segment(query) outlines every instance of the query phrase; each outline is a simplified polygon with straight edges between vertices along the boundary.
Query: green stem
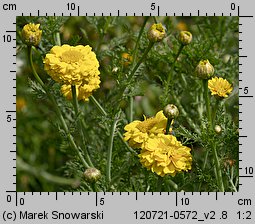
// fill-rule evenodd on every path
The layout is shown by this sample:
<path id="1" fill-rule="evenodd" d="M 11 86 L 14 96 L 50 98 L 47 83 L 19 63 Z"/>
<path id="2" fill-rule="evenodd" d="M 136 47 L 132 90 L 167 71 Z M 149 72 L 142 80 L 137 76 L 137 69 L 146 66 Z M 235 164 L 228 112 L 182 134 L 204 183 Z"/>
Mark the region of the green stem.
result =
<path id="1" fill-rule="evenodd" d="M 167 121 L 166 131 L 166 135 L 170 134 L 169 133 L 169 131 L 171 124 L 171 123 L 173 119 L 172 118 L 168 118 Z"/>
<path id="2" fill-rule="evenodd" d="M 33 64 L 32 53 L 32 47 L 30 46 L 28 46 L 28 55 L 30 66 L 32 70 L 32 72 L 37 81 L 42 87 L 46 92 L 46 88 L 43 82 L 37 73 L 35 69 Z"/>
<path id="3" fill-rule="evenodd" d="M 172 74 L 175 67 L 175 64 L 184 47 L 185 46 L 181 44 L 176 55 L 172 64 L 171 70 L 170 71 L 168 75 L 167 82 L 167 90 L 168 90 L 170 83 L 172 80 Z"/>
<path id="4" fill-rule="evenodd" d="M 78 102 L 76 91 L 76 86 L 72 85 L 71 88 L 72 92 L 72 96 L 73 104 L 75 112 L 76 117 L 78 120 L 78 125 L 80 130 L 83 146 L 84 147 L 83 149 L 85 156 L 86 159 L 88 163 L 91 167 L 95 167 L 94 166 L 92 162 L 86 147 L 85 138 L 85 134 L 83 126 L 84 124 L 81 119 L 80 114 Z"/>
<path id="5" fill-rule="evenodd" d="M 215 142 L 211 142 L 212 149 L 215 166 L 216 172 L 216 177 L 220 191 L 224 192 L 224 186 L 223 182 L 221 169 L 219 160 L 216 146 Z M 208 117 L 209 130 L 212 131 L 213 129 L 213 124 L 211 112 L 210 101 L 208 91 L 208 80 L 203 80 L 204 96 L 204 98 L 206 103 L 207 119 Z M 205 162 L 207 162 L 206 160 Z"/>
<path id="6" fill-rule="evenodd" d="M 56 33 L 55 34 L 55 44 L 59 46 L 61 46 L 61 42 L 60 33 L 58 32 Z"/>
<path id="7" fill-rule="evenodd" d="M 93 96 L 90 96 L 90 98 L 91 100 L 98 109 L 103 116 L 107 116 L 107 113 L 106 112 L 99 103 Z M 117 134 L 122 141 L 125 145 L 127 149 L 131 152 L 135 154 L 137 154 L 136 151 L 135 151 L 131 148 L 129 146 L 126 141 L 124 141 L 122 134 L 118 131 L 120 130 L 117 130 Z"/>
<path id="8" fill-rule="evenodd" d="M 202 171 L 204 171 L 207 163 L 209 152 L 209 151 L 207 148 L 206 153 L 203 164 L 202 169 Z M 202 191 L 201 190 L 202 185 L 201 181 L 198 188 L 198 192 Z"/>
<path id="9" fill-rule="evenodd" d="M 78 117 L 79 114 L 78 103 L 76 92 L 76 87 L 77 86 L 73 85 L 71 87 L 72 92 L 72 96 L 73 104 L 76 116 Z"/>
<path id="10" fill-rule="evenodd" d="M 154 23 L 157 24 L 157 20 L 155 16 L 153 16 Z"/>
<path id="11" fill-rule="evenodd" d="M 230 171 L 230 177 L 228 176 L 229 177 L 229 181 L 235 192 L 237 192 L 236 186 L 234 185 L 233 180 L 234 171 L 233 166 L 231 166 Z"/>
<path id="12" fill-rule="evenodd" d="M 119 120 L 115 119 L 114 119 L 113 123 L 112 123 L 110 135 L 108 147 L 107 159 L 106 170 L 106 180 L 108 184 L 111 182 L 111 168 L 112 154 L 113 144 L 115 131 L 117 126 L 117 121 Z"/>
<path id="13" fill-rule="evenodd" d="M 175 182 L 170 179 L 169 180 L 169 185 L 171 185 L 174 189 L 174 190 L 178 191 L 178 186 Z"/>
<path id="14" fill-rule="evenodd" d="M 97 108 L 103 116 L 107 116 L 107 113 L 106 112 L 99 103 L 94 97 L 95 96 L 90 96 L 91 101 L 92 101 Z"/>
<path id="15" fill-rule="evenodd" d="M 180 112 L 181 115 L 185 118 L 186 118 L 186 120 L 190 126 L 192 128 L 193 128 L 194 131 L 199 135 L 201 134 L 200 131 L 199 127 L 198 127 L 188 115 L 188 114 L 182 105 L 179 98 L 178 98 L 173 94 L 172 96 L 173 100 L 178 108 Z"/>
<path id="16" fill-rule="evenodd" d="M 169 72 L 164 88 L 165 92 L 164 90 L 164 97 L 163 101 L 164 100 L 163 104 L 164 106 L 168 103 L 169 99 L 168 94 L 169 96 L 170 85 L 172 81 L 174 68 L 175 68 L 175 64 L 184 47 L 184 45 L 180 45 L 180 46 L 176 55 L 172 64 L 172 66 Z M 171 94 L 174 99 L 174 94 Z"/>
<path id="17" fill-rule="evenodd" d="M 213 147 L 213 151 L 212 149 L 213 153 L 214 161 L 217 174 L 218 184 L 218 186 L 221 192 L 224 192 L 224 186 L 223 182 L 221 169 L 219 159 L 217 153 L 216 145 L 213 143 L 212 142 Z"/>
<path id="18" fill-rule="evenodd" d="M 132 70 L 129 76 L 128 75 L 127 83 L 129 83 L 132 79 L 136 71 L 139 67 L 143 61 L 146 57 L 149 52 L 153 46 L 155 44 L 152 42 L 150 42 L 142 56 L 139 60 L 135 66 Z"/>
<path id="19" fill-rule="evenodd" d="M 130 103 L 129 108 L 129 122 L 131 123 L 133 120 L 133 105 L 134 101 L 133 96 L 130 96 L 129 99 L 129 105 Z"/>
<path id="20" fill-rule="evenodd" d="M 215 174 L 219 189 L 223 192 L 224 190 L 224 186 L 223 182 L 221 169 L 216 147 L 215 142 L 211 142 L 211 144 L 214 162 L 215 167 Z M 212 131 L 213 129 L 213 122 L 212 115 L 211 111 L 210 102 L 208 91 L 208 80 L 203 80 L 204 98 L 206 105 L 207 118 L 208 120 L 209 130 Z M 204 169 L 206 165 L 208 156 L 208 151 L 206 154 L 206 157 L 204 161 L 203 168 Z"/>
<path id="21" fill-rule="evenodd" d="M 53 95 L 49 92 L 44 83 L 39 76 L 34 67 L 32 57 L 32 48 L 30 47 L 28 47 L 29 59 L 30 65 L 32 69 L 32 72 L 34 76 L 38 82 L 42 87 L 45 91 L 47 95 L 53 104 L 54 107 L 56 111 L 58 117 L 63 127 L 65 133 L 68 139 L 71 146 L 76 153 L 79 158 L 83 164 L 85 168 L 89 168 L 89 166 L 84 159 L 76 145 L 72 136 L 69 131 L 66 123 L 59 108 L 55 99 Z"/>
<path id="22" fill-rule="evenodd" d="M 78 187 L 80 184 L 79 180 L 77 179 L 69 179 L 53 175 L 41 169 L 30 165 L 25 162 L 18 156 L 16 158 L 17 170 L 28 172 L 30 174 L 38 178 L 42 178 L 50 182 L 61 185 L 70 185 L 74 187 Z"/>
<path id="23" fill-rule="evenodd" d="M 163 177 L 159 176 L 158 175 L 157 186 L 157 192 L 161 192 L 162 190 L 163 181 Z"/>
<path id="24" fill-rule="evenodd" d="M 142 36 L 145 26 L 149 18 L 148 16 L 146 17 L 145 17 L 144 21 L 139 33 L 135 46 L 133 53 L 133 62 L 136 62 L 137 55 L 137 51 L 139 46 L 140 40 Z M 129 114 L 130 116 L 129 121 L 132 122 L 133 120 L 133 96 L 130 96 L 129 102 L 130 106 L 129 108 L 130 112 Z"/>
<path id="25" fill-rule="evenodd" d="M 212 127 L 216 126 L 215 125 L 216 114 L 220 103 L 220 99 L 219 101 L 216 97 L 216 101 L 215 104 L 213 108 L 212 115 Z"/>
<path id="26" fill-rule="evenodd" d="M 206 105 L 206 109 L 209 126 L 212 128 L 213 127 L 212 124 L 212 119 L 211 112 L 210 101 L 208 91 L 208 80 L 206 79 L 201 80 L 203 81 L 204 94 L 204 98 Z"/>
<path id="27" fill-rule="evenodd" d="M 141 38 L 146 24 L 149 18 L 147 15 L 147 18 L 146 16 L 143 24 L 141 28 L 136 42 L 133 54 L 133 60 L 134 58 L 133 62 L 136 62 L 137 52 L 137 51 L 139 44 Z"/>

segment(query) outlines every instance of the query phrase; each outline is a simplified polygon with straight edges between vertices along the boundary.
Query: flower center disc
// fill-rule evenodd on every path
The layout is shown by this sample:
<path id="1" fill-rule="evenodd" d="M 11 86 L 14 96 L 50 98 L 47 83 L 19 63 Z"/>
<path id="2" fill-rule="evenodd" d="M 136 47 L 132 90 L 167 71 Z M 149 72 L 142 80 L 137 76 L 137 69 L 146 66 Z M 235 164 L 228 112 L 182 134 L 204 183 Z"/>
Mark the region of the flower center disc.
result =
<path id="1" fill-rule="evenodd" d="M 78 62 L 82 57 L 83 56 L 82 53 L 81 53 L 78 51 L 72 50 L 68 50 L 70 51 L 66 51 L 62 54 L 61 58 L 63 62 L 70 63 Z"/>

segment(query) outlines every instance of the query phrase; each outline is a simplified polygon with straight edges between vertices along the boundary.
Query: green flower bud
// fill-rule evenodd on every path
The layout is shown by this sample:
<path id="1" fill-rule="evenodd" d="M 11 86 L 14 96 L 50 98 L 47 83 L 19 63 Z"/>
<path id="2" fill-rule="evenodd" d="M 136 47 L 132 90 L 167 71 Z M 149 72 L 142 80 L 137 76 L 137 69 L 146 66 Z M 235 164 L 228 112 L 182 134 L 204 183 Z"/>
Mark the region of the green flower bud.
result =
<path id="1" fill-rule="evenodd" d="M 213 76 L 214 72 L 214 67 L 210 64 L 209 60 L 201 60 L 197 66 L 195 72 L 198 77 L 202 79 L 208 79 Z"/>
<path id="2" fill-rule="evenodd" d="M 181 31 L 179 35 L 179 41 L 180 41 L 182 45 L 187 45 L 191 43 L 192 39 L 192 34 L 190 32 L 186 31 Z"/>
<path id="3" fill-rule="evenodd" d="M 89 168 L 85 170 L 84 175 L 85 179 L 89 182 L 93 183 L 98 181 L 101 177 L 101 173 L 100 170 L 99 170 L 95 168 Z"/>
<path id="4" fill-rule="evenodd" d="M 222 130 L 221 126 L 217 125 L 215 125 L 215 129 L 214 127 L 216 133 L 219 134 L 220 134 Z"/>
<path id="5" fill-rule="evenodd" d="M 147 36 L 151 43 L 152 42 L 160 42 L 165 36 L 166 35 L 165 30 L 162 24 L 160 23 L 158 24 L 153 24 L 150 28 L 147 34 Z"/>
<path id="6" fill-rule="evenodd" d="M 179 110 L 178 109 L 175 105 L 171 104 L 169 104 L 164 108 L 163 112 L 166 117 L 170 119 L 172 119 L 177 118 L 179 114 Z"/>
<path id="7" fill-rule="evenodd" d="M 42 30 L 39 29 L 40 25 L 41 24 L 36 24 L 30 23 L 26 25 L 25 25 L 22 30 L 22 38 L 24 43 L 30 46 L 38 46 L 41 40 Z"/>

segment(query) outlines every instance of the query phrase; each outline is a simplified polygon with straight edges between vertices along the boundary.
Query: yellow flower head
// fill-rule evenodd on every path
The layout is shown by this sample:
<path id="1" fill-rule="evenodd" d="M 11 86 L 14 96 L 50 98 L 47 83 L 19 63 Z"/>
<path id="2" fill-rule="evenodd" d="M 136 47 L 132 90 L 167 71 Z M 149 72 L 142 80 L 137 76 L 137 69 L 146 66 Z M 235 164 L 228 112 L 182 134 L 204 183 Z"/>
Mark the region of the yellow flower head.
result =
<path id="1" fill-rule="evenodd" d="M 41 24 L 37 24 L 29 23 L 24 26 L 22 30 L 22 38 L 24 43 L 31 46 L 38 46 L 41 40 L 42 30 L 39 29 L 40 25 Z"/>
<path id="2" fill-rule="evenodd" d="M 25 99 L 22 97 L 17 97 L 16 100 L 16 111 L 19 112 L 26 110 L 25 109 L 27 104 Z"/>
<path id="3" fill-rule="evenodd" d="M 57 82 L 67 85 L 84 85 L 89 84 L 92 79 L 94 83 L 98 82 L 100 73 L 98 69 L 99 67 L 99 63 L 94 52 L 90 49 L 92 49 L 89 45 L 84 46 L 80 45 L 76 46 L 63 45 L 61 46 L 54 46 L 46 56 L 44 60 L 44 67 L 48 74 Z"/>
<path id="4" fill-rule="evenodd" d="M 162 24 L 160 23 L 158 24 L 153 24 L 150 28 L 147 35 L 149 40 L 152 42 L 160 42 L 165 37 L 166 33 L 164 28 Z"/>
<path id="5" fill-rule="evenodd" d="M 152 138 L 158 135 L 159 134 L 163 134 L 166 127 L 167 122 L 167 118 L 164 115 L 162 110 L 157 113 L 155 117 L 149 118 L 148 119 L 144 116 L 145 117 L 144 121 L 140 121 L 136 120 L 125 126 L 124 131 L 125 129 L 126 133 L 124 133 L 124 140 L 128 142 L 131 147 L 136 148 L 140 148 L 144 147 L 145 142 L 150 138 Z"/>
<path id="6" fill-rule="evenodd" d="M 76 84 L 76 91 L 77 99 L 80 100 L 88 101 L 89 97 L 92 95 L 92 91 L 100 87 L 99 84 L 100 84 L 100 80 L 98 79 L 92 79 L 89 84 L 85 84 L 77 86 Z M 61 91 L 64 96 L 69 100 L 73 99 L 72 98 L 72 92 L 71 85 L 65 85 L 65 84 L 61 86 Z"/>
<path id="7" fill-rule="evenodd" d="M 232 92 L 233 88 L 231 84 L 225 79 L 216 77 L 215 77 L 208 81 L 208 88 L 210 89 L 211 93 L 211 95 L 215 95 L 222 98 L 227 98 L 230 93 Z"/>
<path id="8" fill-rule="evenodd" d="M 122 53 L 122 62 L 123 60 L 122 64 L 126 67 L 130 65 L 132 63 L 133 59 L 132 55 L 131 55 L 127 53 Z"/>
<path id="9" fill-rule="evenodd" d="M 179 141 L 177 141 L 176 137 L 171 135 L 164 135 L 162 134 L 157 137 L 148 139 L 144 147 L 141 151 L 140 156 L 139 154 L 141 164 L 149 170 L 163 177 L 163 176 L 168 175 L 175 176 L 177 172 L 179 172 L 191 170 L 192 157 L 190 153 L 191 149 L 187 147 L 182 145 Z"/>
<path id="10" fill-rule="evenodd" d="M 187 30 L 188 27 L 187 26 L 185 22 L 180 21 L 177 25 L 176 28 L 181 31 L 183 31 Z"/>

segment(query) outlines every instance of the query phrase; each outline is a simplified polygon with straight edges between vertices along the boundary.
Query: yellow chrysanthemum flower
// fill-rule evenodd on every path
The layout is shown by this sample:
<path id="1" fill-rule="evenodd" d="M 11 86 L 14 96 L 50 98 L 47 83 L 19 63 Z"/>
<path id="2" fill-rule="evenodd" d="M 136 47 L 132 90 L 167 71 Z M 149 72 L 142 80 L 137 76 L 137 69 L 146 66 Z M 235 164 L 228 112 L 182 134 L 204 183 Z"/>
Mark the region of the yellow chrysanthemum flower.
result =
<path id="1" fill-rule="evenodd" d="M 38 46 L 41 40 L 42 30 L 39 29 L 40 25 L 41 24 L 37 24 L 29 23 L 24 26 L 22 30 L 22 38 L 24 43 L 31 46 Z"/>
<path id="2" fill-rule="evenodd" d="M 62 84 L 69 85 L 85 85 L 89 84 L 91 80 L 99 80 L 99 75 L 100 73 L 98 69 L 99 67 L 99 63 L 94 52 L 90 49 L 92 49 L 89 45 L 84 46 L 80 45 L 76 46 L 63 45 L 61 46 L 54 46 L 46 56 L 44 60 L 44 67 L 48 74 L 56 81 Z"/>
<path id="3" fill-rule="evenodd" d="M 88 101 L 89 97 L 92 95 L 92 91 L 100 87 L 99 84 L 100 84 L 100 80 L 98 79 L 93 79 L 95 80 L 90 80 L 92 81 L 88 84 L 87 84 L 76 86 L 76 91 L 77 99 L 80 100 Z M 73 99 L 72 98 L 72 92 L 71 85 L 62 85 L 61 87 L 61 91 L 64 96 L 69 100 Z"/>
<path id="4" fill-rule="evenodd" d="M 187 24 L 184 22 L 180 21 L 177 25 L 176 28 L 181 31 L 184 31 L 188 29 Z"/>
<path id="5" fill-rule="evenodd" d="M 210 89 L 211 93 L 211 95 L 215 95 L 224 98 L 222 97 L 226 98 L 228 97 L 228 93 L 229 94 L 232 92 L 233 88 L 231 84 L 225 79 L 216 77 L 215 77 L 208 81 L 208 88 Z"/>
<path id="6" fill-rule="evenodd" d="M 19 112 L 24 111 L 27 105 L 27 104 L 26 100 L 22 97 L 17 97 L 16 100 L 16 111 Z"/>
<path id="7" fill-rule="evenodd" d="M 176 137 L 171 135 L 165 135 L 161 134 L 154 138 L 149 138 L 146 143 L 144 147 L 139 155 L 141 164 L 149 170 L 163 177 L 163 176 L 168 175 L 175 176 L 177 172 L 179 172 L 191 170 L 192 157 L 190 153 L 191 149 L 187 147 L 182 145 L 181 142 L 177 141 Z"/>
<path id="8" fill-rule="evenodd" d="M 131 55 L 127 53 L 122 53 L 122 64 L 126 67 L 130 65 L 132 63 L 133 59 L 132 55 Z"/>
<path id="9" fill-rule="evenodd" d="M 128 142 L 131 147 L 136 148 L 142 148 L 147 140 L 156 136 L 159 134 L 163 134 L 166 127 L 167 122 L 167 118 L 164 115 L 162 110 L 157 113 L 155 117 L 149 118 L 147 119 L 144 115 L 144 121 L 140 121 L 136 120 L 125 126 L 124 131 L 125 129 L 126 133 L 124 133 L 124 140 Z"/>

